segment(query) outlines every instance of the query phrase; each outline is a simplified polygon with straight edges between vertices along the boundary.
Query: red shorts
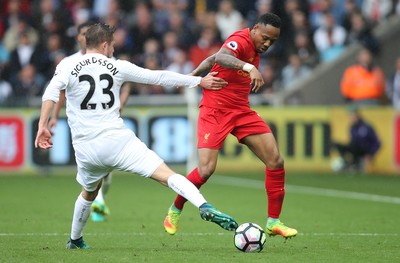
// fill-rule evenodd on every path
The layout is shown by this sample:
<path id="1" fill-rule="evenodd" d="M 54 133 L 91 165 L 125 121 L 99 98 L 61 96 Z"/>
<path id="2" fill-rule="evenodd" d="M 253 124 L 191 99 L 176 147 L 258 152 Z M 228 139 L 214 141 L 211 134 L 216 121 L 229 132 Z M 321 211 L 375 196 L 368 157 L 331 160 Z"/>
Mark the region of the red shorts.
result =
<path id="1" fill-rule="evenodd" d="M 203 148 L 218 149 L 222 148 L 225 138 L 230 134 L 234 135 L 238 140 L 239 143 L 240 141 L 247 136 L 255 134 L 270 133 L 271 131 L 269 127 L 259 115 L 254 111 L 250 109 L 246 110 L 220 109 L 210 108 L 205 106 L 201 106 L 199 114 L 197 131 L 198 139 L 198 148 Z"/>

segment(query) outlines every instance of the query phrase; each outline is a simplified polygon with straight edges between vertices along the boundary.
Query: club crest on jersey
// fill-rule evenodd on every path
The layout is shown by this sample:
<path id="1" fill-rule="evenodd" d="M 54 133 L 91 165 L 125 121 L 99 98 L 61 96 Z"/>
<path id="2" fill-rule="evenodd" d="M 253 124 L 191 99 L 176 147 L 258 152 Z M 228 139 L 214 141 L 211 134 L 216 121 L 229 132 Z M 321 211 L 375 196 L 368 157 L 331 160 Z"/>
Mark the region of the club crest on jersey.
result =
<path id="1" fill-rule="evenodd" d="M 227 43 L 227 45 L 230 49 L 235 50 L 238 48 L 238 45 L 236 41 L 231 41 Z"/>

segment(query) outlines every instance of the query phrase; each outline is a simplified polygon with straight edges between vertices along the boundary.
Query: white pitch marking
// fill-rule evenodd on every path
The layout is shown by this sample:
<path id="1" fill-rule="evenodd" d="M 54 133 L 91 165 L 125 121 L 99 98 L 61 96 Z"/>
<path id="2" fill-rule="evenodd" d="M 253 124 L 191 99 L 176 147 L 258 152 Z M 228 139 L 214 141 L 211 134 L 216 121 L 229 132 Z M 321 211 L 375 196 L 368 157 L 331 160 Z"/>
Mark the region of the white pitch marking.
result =
<path id="1" fill-rule="evenodd" d="M 339 190 L 322 188 L 303 186 L 291 185 L 286 184 L 285 187 L 286 191 L 294 193 L 306 194 L 313 195 L 334 197 L 368 201 L 388 203 L 395 204 L 400 204 L 400 198 L 380 195 L 348 191 Z M 218 184 L 251 188 L 258 189 L 264 189 L 264 181 L 257 180 L 253 179 L 239 178 L 236 177 L 222 176 L 219 175 L 212 177 L 211 182 Z"/>

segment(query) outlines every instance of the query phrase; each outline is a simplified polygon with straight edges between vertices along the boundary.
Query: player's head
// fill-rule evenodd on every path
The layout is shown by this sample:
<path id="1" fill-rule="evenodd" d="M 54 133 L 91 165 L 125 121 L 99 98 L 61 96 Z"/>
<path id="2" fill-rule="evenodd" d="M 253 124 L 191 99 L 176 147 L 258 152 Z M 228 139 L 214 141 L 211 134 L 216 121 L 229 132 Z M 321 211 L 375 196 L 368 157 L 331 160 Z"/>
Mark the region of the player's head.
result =
<path id="1" fill-rule="evenodd" d="M 78 25 L 76 39 L 83 54 L 84 53 L 86 52 L 86 40 L 85 36 L 88 28 L 90 28 L 88 27 L 94 24 L 94 23 L 90 21 L 88 21 Z"/>
<path id="2" fill-rule="evenodd" d="M 101 23 L 97 23 L 90 26 L 86 33 L 86 42 L 87 50 L 90 50 L 98 52 L 110 58 L 112 57 L 114 50 L 114 43 L 115 43 L 113 34 L 114 34 L 115 29 L 105 24 Z"/>
<path id="3" fill-rule="evenodd" d="M 271 45 L 279 38 L 281 25 L 281 19 L 277 15 L 270 13 L 265 13 L 258 18 L 254 26 L 251 31 L 251 37 L 254 44 L 258 53 L 262 53 L 266 52 Z"/>

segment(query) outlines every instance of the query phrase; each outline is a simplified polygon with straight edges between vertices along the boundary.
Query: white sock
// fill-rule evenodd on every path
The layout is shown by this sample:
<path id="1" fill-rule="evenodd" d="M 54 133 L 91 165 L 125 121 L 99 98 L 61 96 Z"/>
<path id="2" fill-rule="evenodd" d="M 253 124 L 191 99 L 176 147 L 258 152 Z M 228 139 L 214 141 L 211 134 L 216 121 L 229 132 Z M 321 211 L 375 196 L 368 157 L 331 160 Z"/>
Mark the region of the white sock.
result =
<path id="1" fill-rule="evenodd" d="M 75 203 L 75 205 L 72 223 L 71 234 L 71 239 L 75 240 L 83 236 L 83 229 L 90 215 L 91 209 L 92 201 L 88 201 L 83 198 L 81 194 L 80 193 Z"/>
<path id="2" fill-rule="evenodd" d="M 168 186 L 172 189 L 178 194 L 182 196 L 194 205 L 199 208 L 201 205 L 207 202 L 203 196 L 194 184 L 193 184 L 185 177 L 179 174 L 174 174 L 168 178 Z"/>

